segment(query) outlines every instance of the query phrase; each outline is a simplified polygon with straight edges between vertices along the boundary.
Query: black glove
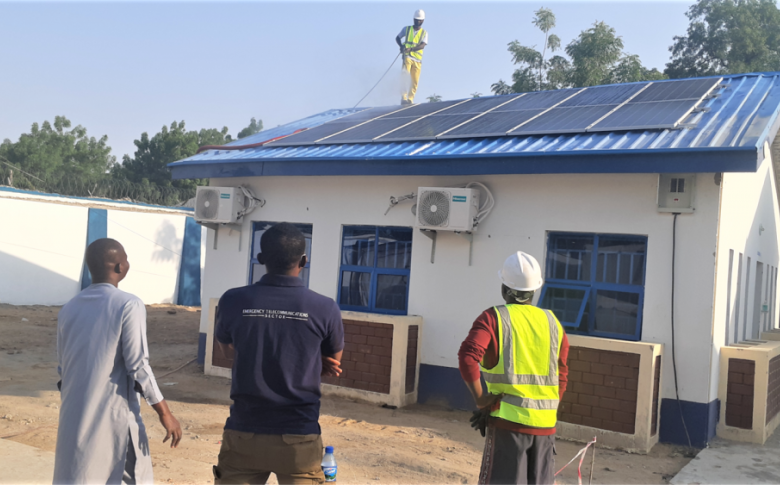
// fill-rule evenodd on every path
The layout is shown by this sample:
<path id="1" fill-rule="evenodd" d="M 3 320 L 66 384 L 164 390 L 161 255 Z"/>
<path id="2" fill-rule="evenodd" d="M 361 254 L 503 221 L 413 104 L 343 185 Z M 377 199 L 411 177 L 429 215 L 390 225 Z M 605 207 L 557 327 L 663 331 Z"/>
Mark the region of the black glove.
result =
<path id="1" fill-rule="evenodd" d="M 487 424 L 490 411 L 487 407 L 486 409 L 474 411 L 470 420 L 471 427 L 479 431 L 482 437 L 485 437 Z"/>

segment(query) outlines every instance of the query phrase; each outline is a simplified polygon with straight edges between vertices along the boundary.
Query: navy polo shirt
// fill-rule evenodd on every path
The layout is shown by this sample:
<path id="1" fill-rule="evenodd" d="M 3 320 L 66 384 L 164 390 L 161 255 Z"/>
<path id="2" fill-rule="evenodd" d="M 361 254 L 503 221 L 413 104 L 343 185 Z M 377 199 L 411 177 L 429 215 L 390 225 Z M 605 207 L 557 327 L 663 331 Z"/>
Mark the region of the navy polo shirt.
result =
<path id="1" fill-rule="evenodd" d="M 216 317 L 215 336 L 220 343 L 233 344 L 235 350 L 232 377 L 231 398 L 233 402 L 225 428 L 239 431 L 263 434 L 320 434 L 319 419 L 322 355 L 333 355 L 344 348 L 343 327 L 340 310 L 333 300 L 308 289 L 298 277 L 266 274 L 255 284 L 227 291 L 220 299 Z"/>

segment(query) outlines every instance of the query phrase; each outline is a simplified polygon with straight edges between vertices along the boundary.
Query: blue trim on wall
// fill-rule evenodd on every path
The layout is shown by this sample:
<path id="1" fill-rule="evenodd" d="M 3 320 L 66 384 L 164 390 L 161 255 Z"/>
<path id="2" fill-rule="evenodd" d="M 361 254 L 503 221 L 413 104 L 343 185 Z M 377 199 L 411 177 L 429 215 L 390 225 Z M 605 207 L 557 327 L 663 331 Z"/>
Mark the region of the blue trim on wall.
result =
<path id="1" fill-rule="evenodd" d="M 681 400 L 680 404 L 687 429 L 693 446 L 697 448 L 705 448 L 716 434 L 716 425 L 718 421 L 720 401 L 716 399 L 709 403 L 701 403 Z M 661 403 L 659 439 L 662 442 L 688 446 L 688 442 L 680 416 L 680 408 L 676 400 L 663 398 Z"/>
<path id="2" fill-rule="evenodd" d="M 447 367 L 425 364 L 421 364 L 418 388 L 418 403 L 445 405 L 453 409 L 472 410 L 476 409 L 473 398 L 464 383 L 458 368 Z"/>
<path id="3" fill-rule="evenodd" d="M 97 209 L 89 208 L 88 213 L 87 238 L 86 243 L 87 247 L 93 242 L 99 239 L 107 237 L 107 209 Z M 82 290 L 90 286 L 92 282 L 90 273 L 87 266 L 85 257 L 83 265 L 81 283 L 81 288 Z"/>
<path id="4" fill-rule="evenodd" d="M 179 278 L 177 301 L 178 305 L 191 306 L 201 306 L 201 226 L 191 217 L 185 218 L 185 228 L 182 248 Z"/>
<path id="5" fill-rule="evenodd" d="M 703 173 L 726 172 L 756 172 L 759 164 L 759 151 L 755 146 L 719 148 L 672 150 L 664 149 L 642 150 L 600 150 L 572 153 L 561 152 L 485 154 L 480 156 L 458 155 L 334 158 L 318 157 L 247 159 L 243 160 L 181 161 L 169 165 L 173 179 L 269 176 L 404 175 L 451 175 L 597 173 Z"/>
<path id="6" fill-rule="evenodd" d="M 202 331 L 199 335 L 198 345 L 197 362 L 198 364 L 203 365 L 205 364 L 206 346 L 207 338 L 207 334 Z"/>

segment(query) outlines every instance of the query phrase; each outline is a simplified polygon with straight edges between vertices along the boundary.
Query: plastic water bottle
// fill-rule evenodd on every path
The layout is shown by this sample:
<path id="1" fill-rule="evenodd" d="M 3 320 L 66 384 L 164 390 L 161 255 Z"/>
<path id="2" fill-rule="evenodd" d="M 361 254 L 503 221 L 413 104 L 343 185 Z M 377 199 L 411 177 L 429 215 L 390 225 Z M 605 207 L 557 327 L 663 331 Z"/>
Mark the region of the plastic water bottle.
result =
<path id="1" fill-rule="evenodd" d="M 337 475 L 337 464 L 335 458 L 333 454 L 334 448 L 331 446 L 327 446 L 325 449 L 325 454 L 321 464 L 323 472 L 325 476 L 325 482 L 335 482 Z"/>

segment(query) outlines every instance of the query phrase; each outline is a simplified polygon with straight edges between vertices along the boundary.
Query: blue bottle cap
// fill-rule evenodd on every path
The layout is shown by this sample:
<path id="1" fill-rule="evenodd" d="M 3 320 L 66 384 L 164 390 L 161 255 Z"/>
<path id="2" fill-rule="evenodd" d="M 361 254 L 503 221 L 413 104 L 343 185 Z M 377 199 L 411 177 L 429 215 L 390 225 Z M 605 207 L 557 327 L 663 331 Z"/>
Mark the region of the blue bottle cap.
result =
<path id="1" fill-rule="evenodd" d="M 332 446 L 326 446 L 325 451 L 326 455 L 328 453 L 332 454 L 334 450 L 334 447 Z"/>

